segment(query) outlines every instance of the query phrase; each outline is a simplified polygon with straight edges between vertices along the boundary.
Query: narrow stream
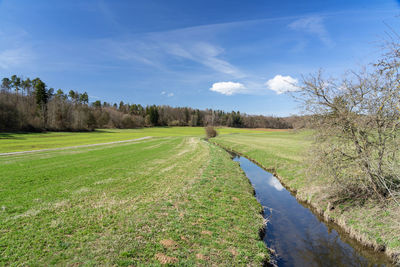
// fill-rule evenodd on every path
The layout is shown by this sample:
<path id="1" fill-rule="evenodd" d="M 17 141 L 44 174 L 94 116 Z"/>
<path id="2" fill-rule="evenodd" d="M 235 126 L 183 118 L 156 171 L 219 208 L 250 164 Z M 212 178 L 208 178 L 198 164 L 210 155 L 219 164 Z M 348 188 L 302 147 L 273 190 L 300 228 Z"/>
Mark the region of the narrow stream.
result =
<path id="1" fill-rule="evenodd" d="M 264 209 L 264 216 L 268 221 L 264 241 L 268 247 L 274 250 L 276 254 L 273 258 L 275 262 L 278 266 L 392 266 L 388 258 L 382 253 L 375 252 L 362 246 L 350 238 L 335 225 L 325 223 L 309 209 L 303 204 L 299 203 L 291 193 L 284 188 L 277 178 L 246 158 L 235 155 L 233 160 L 239 162 L 241 167 L 244 171 L 255 189 L 256 197 Z"/>

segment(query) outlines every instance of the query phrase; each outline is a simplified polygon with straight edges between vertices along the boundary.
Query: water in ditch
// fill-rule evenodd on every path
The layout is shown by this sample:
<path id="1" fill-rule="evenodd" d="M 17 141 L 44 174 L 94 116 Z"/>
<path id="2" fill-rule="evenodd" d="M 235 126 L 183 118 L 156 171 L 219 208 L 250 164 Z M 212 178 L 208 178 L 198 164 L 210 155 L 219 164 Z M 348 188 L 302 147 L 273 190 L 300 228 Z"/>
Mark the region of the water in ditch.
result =
<path id="1" fill-rule="evenodd" d="M 299 203 L 291 193 L 284 188 L 277 178 L 246 158 L 235 155 L 234 160 L 240 163 L 241 167 L 244 171 L 255 189 L 256 197 L 264 209 L 264 217 L 268 220 L 264 241 L 269 248 L 273 249 L 277 254 L 272 257 L 275 264 L 279 266 L 392 266 L 389 260 L 383 253 L 374 251 L 362 246 L 350 238 L 335 225 L 325 223 L 321 218 L 316 215 L 304 204 Z"/>

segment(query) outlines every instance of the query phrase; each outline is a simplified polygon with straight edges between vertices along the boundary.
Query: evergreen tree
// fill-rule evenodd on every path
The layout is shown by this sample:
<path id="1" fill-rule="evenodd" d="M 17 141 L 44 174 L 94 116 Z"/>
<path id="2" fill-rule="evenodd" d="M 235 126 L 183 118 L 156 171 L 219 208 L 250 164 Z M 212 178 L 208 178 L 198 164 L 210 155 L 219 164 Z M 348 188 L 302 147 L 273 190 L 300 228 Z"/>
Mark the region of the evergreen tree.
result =
<path id="1" fill-rule="evenodd" d="M 92 106 L 99 109 L 100 107 L 101 109 L 101 105 L 102 105 L 100 100 L 98 100 L 94 102 L 93 101 Z M 106 102 L 104 102 L 104 106 L 106 106 Z"/>
<path id="2" fill-rule="evenodd" d="M 42 122 L 42 127 L 46 128 L 47 112 L 47 104 L 49 97 L 48 93 L 46 90 L 46 86 L 44 82 L 43 83 L 40 79 L 36 81 L 35 86 L 35 93 L 36 103 L 40 109 L 42 114 L 42 118 L 43 124 Z"/>
<path id="3" fill-rule="evenodd" d="M 148 107 L 148 112 L 147 114 L 149 115 L 151 124 L 155 126 L 155 125 L 159 125 L 158 124 L 159 115 L 157 107 L 155 105 Z"/>
<path id="4" fill-rule="evenodd" d="M 36 83 L 35 88 L 35 92 L 36 104 L 41 108 L 42 108 L 47 104 L 48 100 L 48 94 L 46 90 L 46 86 L 45 83 L 40 80 L 39 79 Z"/>
<path id="5" fill-rule="evenodd" d="M 25 90 L 26 94 L 26 95 L 30 95 L 31 94 L 32 84 L 31 80 L 28 77 L 27 79 L 22 81 L 21 84 L 21 86 L 24 92 Z"/>
<path id="6" fill-rule="evenodd" d="M 9 91 L 11 87 L 11 80 L 8 78 L 4 78 L 3 77 L 2 82 L 1 88 L 5 91 Z"/>
<path id="7" fill-rule="evenodd" d="M 84 94 L 80 94 L 79 99 L 80 102 L 84 104 L 88 104 L 89 100 L 89 98 L 87 92 L 82 93 Z"/>
<path id="8" fill-rule="evenodd" d="M 18 93 L 20 89 L 21 82 L 21 78 L 15 75 L 12 75 L 11 77 L 11 81 L 12 85 L 14 88 L 16 93 L 18 94 Z"/>

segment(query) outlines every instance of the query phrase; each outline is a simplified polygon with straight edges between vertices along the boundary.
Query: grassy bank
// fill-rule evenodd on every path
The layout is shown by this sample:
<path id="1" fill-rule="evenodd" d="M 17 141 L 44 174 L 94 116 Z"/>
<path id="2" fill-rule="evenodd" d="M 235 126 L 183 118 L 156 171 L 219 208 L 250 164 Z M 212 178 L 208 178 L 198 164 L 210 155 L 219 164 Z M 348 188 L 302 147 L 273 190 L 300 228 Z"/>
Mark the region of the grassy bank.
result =
<path id="1" fill-rule="evenodd" d="M 304 131 L 302 132 L 277 132 L 255 133 L 245 133 L 220 136 L 210 140 L 228 149 L 236 151 L 257 162 L 267 169 L 273 170 L 285 185 L 296 192 L 296 197 L 301 200 L 306 201 L 316 208 L 318 212 L 333 220 L 341 226 L 353 237 L 365 244 L 380 249 L 385 249 L 387 254 L 400 262 L 400 208 L 394 203 L 388 203 L 385 207 L 371 200 L 361 205 L 355 200 L 349 200 L 335 207 L 331 207 L 330 182 L 322 177 L 313 177 L 308 179 L 305 173 L 306 167 L 305 154 L 311 144 L 311 132 Z"/>
<path id="2" fill-rule="evenodd" d="M 153 265 L 167 264 L 194 265 L 260 265 L 267 256 L 265 245 L 259 238 L 259 230 L 263 224 L 260 206 L 252 194 L 252 187 L 236 163 L 221 149 L 202 141 L 197 137 L 181 137 L 188 132 L 175 131 L 174 137 L 160 137 L 129 143 L 0 157 L 0 265 L 70 265 L 77 264 L 100 265 Z M 114 137 L 93 140 L 99 133 L 56 133 L 24 135 L 13 135 L 13 139 L 0 140 L 1 151 L 10 151 L 12 140 L 19 144 L 12 149 L 24 150 L 35 142 L 43 144 L 34 148 L 47 148 L 54 145 L 59 145 L 62 139 L 71 140 L 66 146 L 93 142 L 115 141 Z M 146 129 L 134 136 L 135 131 L 119 133 L 129 139 L 149 135 L 154 136 L 163 129 Z M 191 135 L 200 134 L 200 128 L 185 128 Z"/>
<path id="3" fill-rule="evenodd" d="M 56 132 L 34 133 L 0 133 L 0 153 L 22 151 L 74 146 L 81 145 L 85 145 L 127 140 L 139 138 L 147 136 L 159 137 L 168 136 L 204 136 L 205 132 L 203 127 L 155 127 L 151 128 L 131 129 L 104 129 L 91 132 Z M 256 129 L 219 128 L 220 134 L 242 133 L 261 132 L 264 130 Z"/>

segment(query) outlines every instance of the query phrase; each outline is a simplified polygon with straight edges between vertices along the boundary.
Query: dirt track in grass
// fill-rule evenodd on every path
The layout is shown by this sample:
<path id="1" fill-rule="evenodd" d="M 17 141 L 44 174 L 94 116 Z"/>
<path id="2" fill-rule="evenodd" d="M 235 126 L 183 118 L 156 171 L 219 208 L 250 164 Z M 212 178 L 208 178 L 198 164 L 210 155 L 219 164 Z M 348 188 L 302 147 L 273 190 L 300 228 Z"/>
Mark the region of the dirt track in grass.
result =
<path id="1" fill-rule="evenodd" d="M 106 143 L 102 143 L 85 145 L 73 146 L 56 148 L 44 149 L 36 150 L 24 151 L 12 152 L 4 153 L 0 153 L 0 156 L 4 156 L 15 155 L 32 153 L 41 152 L 53 151 L 70 149 L 81 148 L 97 146 L 115 144 L 125 143 L 143 140 L 151 138 L 151 136 L 147 136 L 145 137 L 135 139 L 119 141 L 110 142 Z"/>

